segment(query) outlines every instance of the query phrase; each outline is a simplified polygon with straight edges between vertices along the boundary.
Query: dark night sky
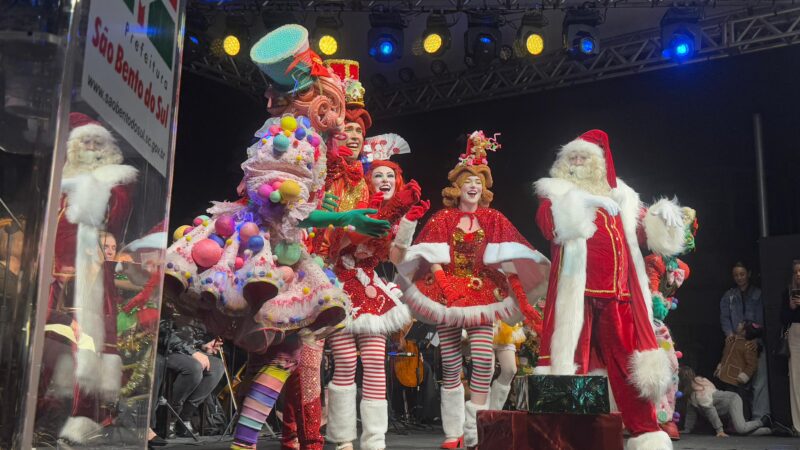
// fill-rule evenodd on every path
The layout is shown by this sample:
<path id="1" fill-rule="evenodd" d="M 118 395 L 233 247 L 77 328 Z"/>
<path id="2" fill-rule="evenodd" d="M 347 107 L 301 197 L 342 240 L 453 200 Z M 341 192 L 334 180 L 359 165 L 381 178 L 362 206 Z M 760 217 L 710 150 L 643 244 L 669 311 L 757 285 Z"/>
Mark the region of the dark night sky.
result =
<path id="1" fill-rule="evenodd" d="M 439 192 L 445 185 L 445 177 L 463 148 L 463 135 L 475 129 L 501 133 L 502 149 L 489 157 L 494 176 L 495 207 L 506 214 L 538 249 L 550 253 L 533 222 L 536 204 L 530 188 L 531 181 L 546 175 L 558 147 L 590 128 L 601 128 L 609 133 L 618 175 L 639 191 L 643 200 L 649 202 L 661 195 L 677 195 L 682 203 L 697 208 L 700 225 L 696 253 L 684 257 L 692 269 L 692 276 L 678 293 L 681 307 L 668 318 L 680 347 L 700 372 L 708 374 L 718 361 L 722 338 L 718 320 L 718 302 L 724 290 L 731 286 L 730 267 L 736 260 L 745 260 L 757 267 L 759 233 L 752 114 L 760 111 L 764 126 L 771 235 L 800 233 L 800 197 L 798 193 L 800 154 L 797 143 L 800 66 L 800 46 L 776 50 L 512 98 L 412 116 L 378 121 L 370 134 L 393 131 L 407 138 L 413 153 L 398 159 L 408 177 L 417 179 L 435 206 L 441 206 Z M 241 173 L 238 167 L 252 134 L 266 117 L 265 108 L 240 92 L 185 73 L 182 86 L 171 225 L 173 229 L 200 212 L 213 199 L 232 198 Z"/>

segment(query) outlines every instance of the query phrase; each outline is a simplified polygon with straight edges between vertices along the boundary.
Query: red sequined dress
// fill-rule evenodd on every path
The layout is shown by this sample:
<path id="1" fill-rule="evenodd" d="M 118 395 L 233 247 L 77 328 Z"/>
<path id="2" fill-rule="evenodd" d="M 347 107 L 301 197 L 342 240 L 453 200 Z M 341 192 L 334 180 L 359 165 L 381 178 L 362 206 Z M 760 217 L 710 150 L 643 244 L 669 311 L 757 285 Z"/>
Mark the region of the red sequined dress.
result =
<path id="1" fill-rule="evenodd" d="M 428 323 L 467 327 L 493 324 L 497 319 L 516 324 L 522 317 L 516 299 L 509 289 L 506 276 L 511 273 L 517 274 L 529 299 L 533 302 L 545 293 L 550 264 L 547 258 L 532 247 L 507 218 L 497 210 L 480 207 L 473 215 L 454 208 L 448 208 L 435 213 L 420 233 L 414 245 L 409 248 L 405 258 L 399 267 L 399 283 L 404 293 L 403 299 L 417 318 Z M 446 299 L 430 270 L 432 264 L 441 264 L 449 280 L 460 294 L 457 299 Z M 463 216 L 472 216 L 480 228 L 469 233 L 457 227 Z"/>
<path id="2" fill-rule="evenodd" d="M 411 314 L 407 306 L 401 302 L 402 291 L 392 283 L 388 283 L 379 277 L 375 270 L 380 263 L 389 260 L 389 251 L 400 221 L 412 205 L 403 205 L 396 196 L 383 204 L 374 218 L 389 221 L 392 225 L 391 232 L 383 238 L 370 238 L 360 234 L 339 229 L 334 231 L 329 259 L 334 262 L 333 269 L 338 278 L 343 284 L 344 291 L 350 296 L 353 312 L 353 318 L 346 327 L 346 331 L 355 334 L 389 334 L 399 330 L 411 321 Z"/>

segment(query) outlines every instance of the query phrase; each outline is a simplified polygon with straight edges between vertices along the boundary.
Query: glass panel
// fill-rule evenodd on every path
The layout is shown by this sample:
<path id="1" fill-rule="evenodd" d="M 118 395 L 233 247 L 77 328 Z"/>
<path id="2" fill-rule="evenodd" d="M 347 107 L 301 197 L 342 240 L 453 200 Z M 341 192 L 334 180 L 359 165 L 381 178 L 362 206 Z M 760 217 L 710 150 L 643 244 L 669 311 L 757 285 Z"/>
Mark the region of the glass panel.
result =
<path id="1" fill-rule="evenodd" d="M 131 0 L 0 2 L 0 82 L 4 101 L 0 116 L 0 226 L 0 387 L 4 405 L 0 412 L 0 448 L 43 447 L 65 444 L 81 447 L 142 448 L 146 443 L 159 312 L 171 176 L 184 2 L 169 0 L 135 2 Z"/>

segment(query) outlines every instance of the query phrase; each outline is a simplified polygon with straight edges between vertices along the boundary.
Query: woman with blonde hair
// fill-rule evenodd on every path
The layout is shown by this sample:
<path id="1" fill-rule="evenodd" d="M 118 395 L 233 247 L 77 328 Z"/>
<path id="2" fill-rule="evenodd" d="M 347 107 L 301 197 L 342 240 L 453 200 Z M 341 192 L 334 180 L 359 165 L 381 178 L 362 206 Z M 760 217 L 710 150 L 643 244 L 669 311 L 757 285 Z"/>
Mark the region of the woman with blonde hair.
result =
<path id="1" fill-rule="evenodd" d="M 781 319 L 786 330 L 790 353 L 789 360 L 790 397 L 793 431 L 797 435 L 800 431 L 800 259 L 795 259 L 792 263 L 792 276 L 790 284 L 782 296 L 784 300 L 781 315 Z"/>
<path id="2" fill-rule="evenodd" d="M 474 447 L 477 443 L 476 411 L 488 409 L 488 396 L 493 370 L 493 323 L 499 319 L 514 324 L 523 318 L 520 305 L 527 305 L 527 297 L 536 298 L 545 291 L 550 262 L 542 254 L 535 250 L 503 214 L 488 207 L 492 200 L 492 175 L 486 159 L 487 151 L 495 151 L 500 147 L 495 138 L 489 138 L 480 130 L 468 135 L 467 149 L 454 169 L 447 174 L 450 186 L 441 191 L 445 208 L 431 217 L 399 266 L 399 282 L 404 292 L 403 299 L 418 319 L 438 326 L 444 378 L 441 405 L 443 426 L 446 438 L 442 448 Z M 461 383 L 462 353 L 460 345 L 462 329 L 466 329 L 472 363 L 469 401 L 464 402 L 464 388 Z"/>

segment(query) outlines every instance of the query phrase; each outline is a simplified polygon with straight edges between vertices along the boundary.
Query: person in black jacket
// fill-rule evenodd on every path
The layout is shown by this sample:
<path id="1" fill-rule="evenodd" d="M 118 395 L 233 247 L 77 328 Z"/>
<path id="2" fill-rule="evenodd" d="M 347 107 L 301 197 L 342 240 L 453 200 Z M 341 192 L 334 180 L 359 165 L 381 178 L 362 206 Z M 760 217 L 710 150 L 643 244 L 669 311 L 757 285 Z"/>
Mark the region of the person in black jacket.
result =
<path id="1" fill-rule="evenodd" d="M 223 342 L 207 333 L 202 324 L 195 322 L 177 326 L 171 320 L 162 320 L 160 324 L 159 339 L 166 354 L 166 364 L 168 369 L 177 375 L 172 386 L 172 398 L 170 402 L 179 415 L 180 424 L 171 423 L 168 438 L 176 436 L 187 436 L 192 429 L 190 420 L 197 410 L 198 406 L 209 396 L 219 383 L 224 374 L 223 362 L 218 355 Z"/>
<path id="2" fill-rule="evenodd" d="M 781 313 L 781 318 L 784 326 L 787 330 L 787 337 L 790 351 L 789 368 L 791 408 L 793 427 L 795 434 L 800 433 L 800 260 L 794 260 L 792 264 L 792 277 L 790 285 L 784 292 L 782 296 L 783 305 Z"/>

